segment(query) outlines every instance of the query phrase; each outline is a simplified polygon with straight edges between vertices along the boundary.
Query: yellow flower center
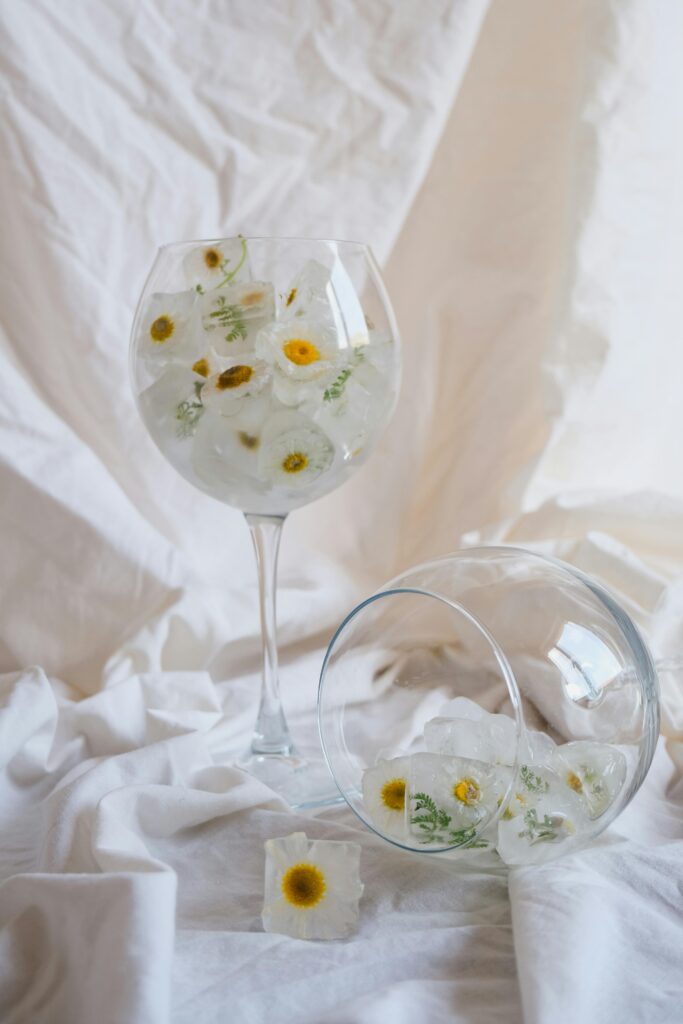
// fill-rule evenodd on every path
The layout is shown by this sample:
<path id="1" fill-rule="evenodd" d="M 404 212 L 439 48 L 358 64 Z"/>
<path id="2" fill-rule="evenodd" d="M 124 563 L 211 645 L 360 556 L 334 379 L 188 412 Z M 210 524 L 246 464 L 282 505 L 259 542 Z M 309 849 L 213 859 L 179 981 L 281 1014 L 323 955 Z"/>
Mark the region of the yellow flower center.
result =
<path id="1" fill-rule="evenodd" d="M 286 473 L 295 474 L 300 472 L 308 466 L 309 460 L 306 454 L 302 452 L 295 452 L 289 454 L 284 460 L 282 464 L 282 468 Z"/>
<path id="2" fill-rule="evenodd" d="M 241 444 L 247 449 L 252 450 L 258 447 L 260 443 L 260 438 L 256 436 L 251 435 L 244 431 L 240 431 L 238 434 L 238 438 Z"/>
<path id="3" fill-rule="evenodd" d="M 574 771 L 569 771 L 566 778 L 568 786 L 577 793 L 581 793 L 583 790 L 583 785 L 579 776 Z"/>
<path id="4" fill-rule="evenodd" d="M 223 259 L 223 255 L 219 249 L 215 248 L 207 248 L 204 252 L 203 258 L 206 266 L 211 270 L 215 269 L 221 265 Z"/>
<path id="5" fill-rule="evenodd" d="M 264 296 L 263 290 L 257 290 L 244 295 L 240 301 L 240 305 L 244 307 L 249 307 L 257 304 L 263 300 Z"/>
<path id="6" fill-rule="evenodd" d="M 246 365 L 238 365 L 229 368 L 221 373 L 218 378 L 216 385 L 218 390 L 223 390 L 235 388 L 245 383 L 249 382 L 253 374 L 253 367 Z"/>
<path id="7" fill-rule="evenodd" d="M 291 289 L 291 290 L 286 300 L 285 306 L 288 307 L 292 304 L 296 297 L 297 293 L 297 288 L 295 287 Z"/>
<path id="8" fill-rule="evenodd" d="M 479 786 L 476 781 L 470 778 L 463 778 L 456 783 L 453 788 L 453 796 L 459 801 L 468 806 L 476 804 L 481 799 L 481 791 Z"/>
<path id="9" fill-rule="evenodd" d="M 157 343 L 162 343 L 168 340 L 174 332 L 175 328 L 174 322 L 170 316 L 166 315 L 161 315 L 151 324 L 149 332 L 153 341 Z"/>
<path id="10" fill-rule="evenodd" d="M 309 365 L 321 359 L 320 350 L 312 343 L 304 339 L 299 339 L 295 338 L 290 340 L 283 345 L 283 351 L 285 355 L 289 360 L 297 365 L 302 366 Z"/>
<path id="11" fill-rule="evenodd" d="M 205 378 L 209 376 L 210 369 L 208 361 L 204 358 L 202 358 L 194 363 L 192 367 L 193 372 Z"/>
<path id="12" fill-rule="evenodd" d="M 381 790 L 381 798 L 383 803 L 388 809 L 396 811 L 403 811 L 405 806 L 406 779 L 401 778 L 395 778 L 386 782 Z"/>
<path id="13" fill-rule="evenodd" d="M 318 904 L 325 896 L 327 887 L 324 874 L 317 866 L 309 863 L 299 863 L 289 868 L 284 874 L 281 885 L 283 894 L 288 903 L 298 908 L 308 909 Z"/>

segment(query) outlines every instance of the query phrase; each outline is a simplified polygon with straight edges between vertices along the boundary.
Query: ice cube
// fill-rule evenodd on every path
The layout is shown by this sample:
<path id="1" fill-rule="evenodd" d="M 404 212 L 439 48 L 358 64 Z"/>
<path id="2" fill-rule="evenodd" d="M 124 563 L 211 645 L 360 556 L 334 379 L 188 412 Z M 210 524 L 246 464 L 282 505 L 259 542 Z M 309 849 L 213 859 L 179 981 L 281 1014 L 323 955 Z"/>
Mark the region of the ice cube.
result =
<path id="1" fill-rule="evenodd" d="M 509 770 L 491 765 L 479 760 L 460 757 L 446 757 L 430 753 L 419 753 L 411 756 L 409 762 L 407 802 L 408 830 L 416 846 L 445 847 L 471 842 L 495 814 L 509 782 Z"/>
<path id="2" fill-rule="evenodd" d="M 338 322 L 340 315 L 337 302 L 331 284 L 331 271 L 316 260 L 309 260 L 302 268 L 293 280 L 283 297 L 282 321 L 304 316 L 308 320 L 315 320 L 323 323 L 328 327 L 332 327 Z"/>
<path id="3" fill-rule="evenodd" d="M 481 717 L 475 720 L 471 718 L 439 717 L 431 720 L 424 726 L 425 744 L 428 750 L 444 755 L 468 757 L 492 763 L 513 765 L 517 748 L 516 722 L 504 715 L 492 714 L 482 711 Z"/>
<path id="4" fill-rule="evenodd" d="M 478 721 L 488 713 L 475 702 L 465 697 L 457 697 L 444 704 L 441 709 L 439 717 L 446 718 L 455 718 L 473 721 Z"/>
<path id="5" fill-rule="evenodd" d="M 258 478 L 258 462 L 262 430 L 268 414 L 269 404 L 267 397 L 258 396 L 245 400 L 236 416 L 225 417 L 208 410 L 201 418 L 196 429 L 192 452 L 192 463 L 197 476 L 208 484 L 249 482 L 253 487 Z"/>
<path id="6" fill-rule="evenodd" d="M 271 283 L 258 281 L 227 285 L 207 292 L 201 296 L 200 303 L 202 323 L 217 354 L 221 356 L 233 356 L 254 350 L 258 332 L 273 320 L 275 314 L 274 291 Z"/>
<path id="7" fill-rule="evenodd" d="M 615 747 L 608 744 L 585 741 L 575 741 L 557 747 L 555 754 L 555 767 L 566 786 L 576 793 L 586 806 L 589 817 L 594 820 L 604 814 L 618 796 L 625 782 L 627 771 L 627 763 L 623 753 Z"/>
<path id="8" fill-rule="evenodd" d="M 534 730 L 527 730 L 525 740 L 522 744 L 522 758 L 525 763 L 536 765 L 544 765 L 552 768 L 556 749 L 556 745 L 552 738 L 543 732 Z"/>
<path id="9" fill-rule="evenodd" d="M 199 293 L 225 283 L 235 283 L 247 281 L 251 278 L 251 271 L 248 252 L 248 242 L 242 238 L 232 238 L 215 242 L 210 242 L 194 248 L 183 260 L 183 267 L 189 286 Z M 228 276 L 230 281 L 226 282 Z"/>
<path id="10" fill-rule="evenodd" d="M 184 362 L 190 366 L 199 355 L 203 342 L 198 313 L 197 296 L 193 291 L 176 293 L 153 293 L 140 314 L 137 331 L 137 354 L 152 371 L 161 369 L 165 366 L 175 362 Z"/>
<path id="11" fill-rule="evenodd" d="M 192 437 L 204 409 L 198 395 L 204 380 L 189 368 L 178 365 L 170 365 L 157 380 L 140 394 L 139 399 L 142 413 L 152 435 L 163 448 L 163 441 L 167 439 Z"/>
<path id="12" fill-rule="evenodd" d="M 517 865 L 537 863 L 557 856 L 561 846 L 563 852 L 570 846 L 579 845 L 589 826 L 585 809 L 576 794 L 564 784 L 559 774 L 546 767 L 523 765 L 520 769 L 516 787 L 498 822 L 497 849 L 502 859 L 509 865 Z"/>
<path id="13" fill-rule="evenodd" d="M 398 757 L 389 759 L 379 759 L 375 766 L 367 769 L 363 774 L 362 783 L 363 804 L 370 824 L 384 835 L 404 841 L 408 841 L 408 833 L 406 825 L 406 794 L 408 783 L 409 757 Z"/>

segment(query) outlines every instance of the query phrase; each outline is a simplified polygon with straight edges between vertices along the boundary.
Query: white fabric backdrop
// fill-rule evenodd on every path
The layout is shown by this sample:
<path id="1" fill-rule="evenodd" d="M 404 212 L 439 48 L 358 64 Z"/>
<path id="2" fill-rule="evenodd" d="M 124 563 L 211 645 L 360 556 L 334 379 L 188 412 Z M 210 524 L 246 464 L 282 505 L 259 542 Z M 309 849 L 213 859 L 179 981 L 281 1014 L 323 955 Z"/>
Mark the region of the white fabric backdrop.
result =
<path id="1" fill-rule="evenodd" d="M 406 382 L 396 419 L 370 463 L 342 490 L 292 517 L 284 537 L 279 615 L 286 708 L 300 736 L 309 733 L 325 639 L 352 602 L 404 567 L 476 539 L 538 545 L 603 578 L 643 627 L 657 655 L 679 655 L 683 644 L 683 482 L 679 457 L 683 240 L 683 70 L 679 58 L 683 8 L 662 0 L 422 0 L 421 4 L 358 0 L 214 3 L 2 0 L 3 87 L 0 388 L 0 741 L 0 1016 L 6 1022 L 153 1024 L 169 1021 L 321 1022 L 678 1021 L 683 998 L 680 913 L 683 876 L 683 698 L 680 676 L 664 675 L 664 735 L 649 779 L 629 810 L 595 849 L 539 871 L 462 876 L 381 845 L 339 807 L 308 817 L 291 813 L 269 790 L 221 763 L 221 751 L 249 733 L 257 699 L 258 646 L 255 577 L 248 537 L 239 515 L 194 492 L 163 463 L 135 415 L 126 380 L 127 334 L 137 293 L 159 242 L 235 232 L 366 237 L 383 262 L 406 345 Z M 363 843 L 360 933 L 345 943 L 303 944 L 261 932 L 262 841 L 295 830 Z"/>

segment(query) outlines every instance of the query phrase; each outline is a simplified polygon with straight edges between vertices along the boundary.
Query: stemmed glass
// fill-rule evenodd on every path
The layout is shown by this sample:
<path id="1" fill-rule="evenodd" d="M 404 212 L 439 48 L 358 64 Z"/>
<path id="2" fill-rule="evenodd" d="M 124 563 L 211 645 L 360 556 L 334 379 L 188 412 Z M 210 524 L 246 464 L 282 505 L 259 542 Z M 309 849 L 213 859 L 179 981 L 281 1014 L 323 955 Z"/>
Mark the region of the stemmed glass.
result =
<path id="1" fill-rule="evenodd" d="M 394 317 L 377 265 L 368 247 L 354 241 L 240 237 L 175 243 L 160 247 L 140 298 L 133 325 L 130 352 L 133 389 L 141 416 L 158 448 L 182 476 L 205 493 L 244 512 L 255 549 L 258 570 L 263 658 L 261 700 L 250 748 L 239 763 L 299 807 L 324 802 L 335 789 L 326 767 L 298 756 L 284 714 L 279 688 L 276 637 L 276 571 L 282 526 L 288 513 L 337 488 L 364 463 L 390 417 L 396 402 L 400 372 L 400 345 Z"/>

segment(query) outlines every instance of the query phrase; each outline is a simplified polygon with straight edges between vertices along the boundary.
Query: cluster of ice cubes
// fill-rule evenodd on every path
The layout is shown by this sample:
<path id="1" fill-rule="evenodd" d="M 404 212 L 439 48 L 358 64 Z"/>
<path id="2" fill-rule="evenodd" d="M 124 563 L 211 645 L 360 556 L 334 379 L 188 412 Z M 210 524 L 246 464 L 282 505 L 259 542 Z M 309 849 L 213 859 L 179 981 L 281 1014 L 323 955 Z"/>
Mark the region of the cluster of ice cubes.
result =
<path id="1" fill-rule="evenodd" d="M 152 294 L 140 309 L 135 350 L 141 413 L 160 449 L 187 479 L 220 499 L 252 511 L 287 511 L 332 489 L 364 459 L 393 405 L 397 385 L 398 357 L 396 344 L 367 323 L 358 295 L 340 260 L 329 268 L 314 260 L 304 263 L 279 295 L 272 282 L 253 278 L 246 241 L 235 239 L 194 248 L 184 259 L 185 291 Z"/>
<path id="2" fill-rule="evenodd" d="M 395 815 L 391 836 L 416 849 L 495 850 L 508 866 L 538 863 L 579 845 L 596 830 L 595 821 L 605 814 L 619 796 L 627 776 L 627 761 L 621 750 L 610 744 L 581 740 L 558 745 L 544 732 L 522 730 L 519 738 L 515 720 L 503 714 L 491 714 L 467 698 L 458 698 L 445 705 L 438 717 L 427 722 L 424 729 L 425 752 L 383 762 L 368 772 L 363 792 L 367 810 L 387 819 L 386 808 L 382 808 L 382 785 L 405 779 L 405 801 L 402 815 Z"/>

